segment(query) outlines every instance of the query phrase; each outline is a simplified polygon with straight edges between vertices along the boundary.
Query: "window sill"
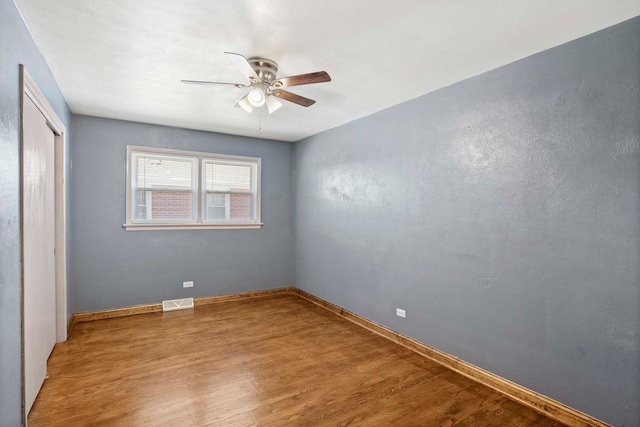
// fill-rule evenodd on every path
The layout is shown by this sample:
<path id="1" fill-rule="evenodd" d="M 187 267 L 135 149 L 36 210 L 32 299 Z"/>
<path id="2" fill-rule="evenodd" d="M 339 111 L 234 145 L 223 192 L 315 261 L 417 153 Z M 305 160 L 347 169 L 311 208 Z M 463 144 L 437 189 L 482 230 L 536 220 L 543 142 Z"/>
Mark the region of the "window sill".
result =
<path id="1" fill-rule="evenodd" d="M 262 227 L 264 223 L 230 223 L 228 224 L 124 224 L 123 227 L 127 231 L 147 231 L 170 230 L 192 230 L 215 229 L 258 229 Z"/>

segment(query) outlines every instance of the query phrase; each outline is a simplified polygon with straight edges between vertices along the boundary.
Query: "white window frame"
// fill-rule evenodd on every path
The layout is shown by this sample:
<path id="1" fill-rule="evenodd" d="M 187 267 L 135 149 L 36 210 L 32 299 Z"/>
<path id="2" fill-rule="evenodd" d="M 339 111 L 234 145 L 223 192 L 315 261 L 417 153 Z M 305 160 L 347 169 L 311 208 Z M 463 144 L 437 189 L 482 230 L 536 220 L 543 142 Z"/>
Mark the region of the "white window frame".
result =
<path id="1" fill-rule="evenodd" d="M 126 150 L 126 217 L 124 227 L 127 231 L 140 230 L 176 230 L 199 229 L 256 229 L 262 227 L 261 216 L 261 159 L 256 157 L 239 156 L 210 153 L 127 145 Z M 135 153 L 153 155 L 182 157 L 195 159 L 196 175 L 195 181 L 196 201 L 195 205 L 196 215 L 192 221 L 161 220 L 143 220 L 133 218 L 133 206 L 135 194 L 133 187 L 135 183 L 133 159 Z M 252 169 L 251 177 L 252 181 L 251 186 L 252 208 L 254 220 L 250 221 L 220 221 L 216 222 L 203 220 L 206 207 L 206 190 L 204 172 L 206 163 L 212 161 L 218 163 L 249 165 Z"/>

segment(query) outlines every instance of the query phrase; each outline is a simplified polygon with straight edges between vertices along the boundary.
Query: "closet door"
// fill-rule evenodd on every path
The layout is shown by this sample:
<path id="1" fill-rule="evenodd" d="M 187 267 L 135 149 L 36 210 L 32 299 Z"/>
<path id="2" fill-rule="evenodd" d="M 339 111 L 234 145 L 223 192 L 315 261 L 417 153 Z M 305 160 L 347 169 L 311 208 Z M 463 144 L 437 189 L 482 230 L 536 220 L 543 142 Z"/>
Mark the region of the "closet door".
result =
<path id="1" fill-rule="evenodd" d="M 47 374 L 47 361 L 56 341 L 55 226 L 55 212 L 54 151 L 55 137 L 46 120 L 32 101 L 26 95 L 24 100 L 23 155 L 23 205 L 24 305 L 25 387 L 26 406 L 27 414 L 32 406 Z"/>

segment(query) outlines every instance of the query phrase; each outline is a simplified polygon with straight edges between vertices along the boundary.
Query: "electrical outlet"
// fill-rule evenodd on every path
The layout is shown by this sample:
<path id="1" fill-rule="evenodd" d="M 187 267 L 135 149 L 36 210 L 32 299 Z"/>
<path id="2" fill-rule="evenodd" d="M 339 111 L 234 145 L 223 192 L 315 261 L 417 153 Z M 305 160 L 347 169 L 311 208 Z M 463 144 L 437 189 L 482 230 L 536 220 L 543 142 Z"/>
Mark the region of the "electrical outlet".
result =
<path id="1" fill-rule="evenodd" d="M 192 281 L 185 281 L 187 282 L 183 282 L 183 288 L 189 288 L 194 286 L 194 282 Z"/>
<path id="2" fill-rule="evenodd" d="M 397 308 L 396 311 L 396 315 L 400 317 L 405 318 L 406 316 L 406 311 L 403 309 Z"/>

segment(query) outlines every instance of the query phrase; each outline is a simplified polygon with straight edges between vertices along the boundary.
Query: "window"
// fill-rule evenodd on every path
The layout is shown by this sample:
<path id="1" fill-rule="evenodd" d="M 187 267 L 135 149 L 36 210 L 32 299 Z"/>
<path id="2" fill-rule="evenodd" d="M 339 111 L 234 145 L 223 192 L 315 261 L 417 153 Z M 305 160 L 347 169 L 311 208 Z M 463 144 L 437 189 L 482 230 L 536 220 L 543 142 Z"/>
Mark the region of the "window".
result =
<path id="1" fill-rule="evenodd" d="M 205 203 L 206 207 L 204 221 L 241 221 L 245 222 L 251 220 L 252 201 L 251 194 L 252 168 L 250 164 L 209 159 L 204 161 L 204 175 Z"/>
<path id="2" fill-rule="evenodd" d="M 141 152 L 131 152 L 131 159 L 132 168 L 131 185 L 132 195 L 135 200 L 132 211 L 132 222 L 165 223 L 197 223 L 197 158 L 156 154 Z"/>
<path id="3" fill-rule="evenodd" d="M 261 159 L 257 158 L 128 146 L 127 151 L 126 221 L 124 226 L 127 230 L 156 229 L 222 228 L 258 228 L 262 225 L 260 221 L 260 187 Z"/>

